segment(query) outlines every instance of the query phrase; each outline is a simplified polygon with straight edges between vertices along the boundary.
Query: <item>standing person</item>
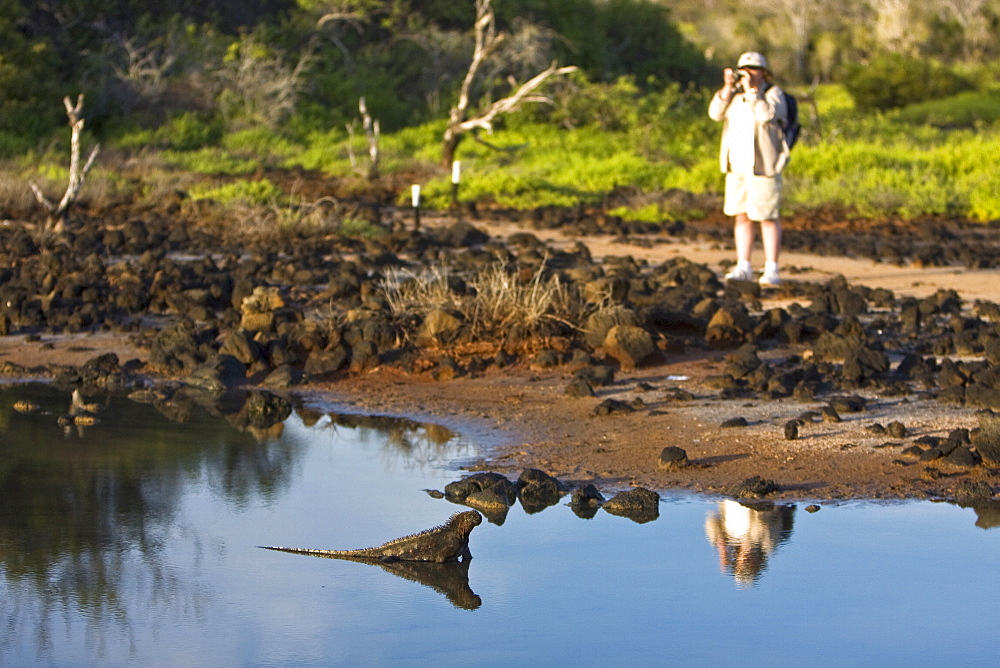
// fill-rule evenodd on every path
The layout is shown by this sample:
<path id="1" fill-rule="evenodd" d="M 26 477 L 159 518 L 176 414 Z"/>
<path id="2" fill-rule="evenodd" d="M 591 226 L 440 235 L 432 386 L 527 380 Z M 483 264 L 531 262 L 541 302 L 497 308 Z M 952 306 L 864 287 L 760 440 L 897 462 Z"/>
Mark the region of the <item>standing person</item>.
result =
<path id="1" fill-rule="evenodd" d="M 758 282 L 764 286 L 774 286 L 780 283 L 778 260 L 781 242 L 781 231 L 779 211 L 782 184 L 781 173 L 791 156 L 782 130 L 787 121 L 787 111 L 783 93 L 778 86 L 771 84 L 771 74 L 764 56 L 756 52 L 745 52 L 738 58 L 737 69 L 725 68 L 723 87 L 711 98 L 708 113 L 713 120 L 723 122 L 720 156 L 721 171 L 726 174 L 724 213 L 734 217 L 734 237 L 738 263 L 725 274 L 726 280 L 752 280 L 754 276 L 751 260 L 756 221 L 760 224 L 766 264 Z"/>

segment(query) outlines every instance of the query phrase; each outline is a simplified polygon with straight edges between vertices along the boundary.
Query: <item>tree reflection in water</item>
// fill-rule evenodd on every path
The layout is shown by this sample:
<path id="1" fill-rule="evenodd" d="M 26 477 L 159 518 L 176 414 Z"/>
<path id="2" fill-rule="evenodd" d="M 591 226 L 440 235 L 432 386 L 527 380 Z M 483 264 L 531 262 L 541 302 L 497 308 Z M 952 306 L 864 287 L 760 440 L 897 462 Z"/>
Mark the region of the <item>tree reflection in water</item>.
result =
<path id="1" fill-rule="evenodd" d="M 83 610 L 94 639 L 107 633 L 106 624 L 115 624 L 128 633 L 129 618 L 123 602 L 131 599 L 120 588 L 140 585 L 149 592 L 148 605 L 166 612 L 199 609 L 198 589 L 177 586 L 177 576 L 160 558 L 187 484 L 204 475 L 232 504 L 241 505 L 255 497 L 270 496 L 287 485 L 298 446 L 294 441 L 267 437 L 274 430 L 245 415 L 240 398 L 181 394 L 149 406 L 109 396 L 97 422 L 90 426 L 66 425 L 65 432 L 56 420 L 75 404 L 68 393 L 45 385 L 0 387 L 0 568 L 4 590 L 3 621 L 8 630 L 31 627 L 40 651 L 52 647 L 52 623 L 70 610 Z M 40 407 L 30 414 L 14 414 L 12 404 L 28 398 Z"/>
<path id="2" fill-rule="evenodd" d="M 739 587 L 753 587 L 766 569 L 768 559 L 778 546 L 790 539 L 792 531 L 795 506 L 790 505 L 758 504 L 743 504 L 730 500 L 724 500 L 718 504 L 718 510 L 708 515 L 705 526 L 709 542 L 717 549 L 721 568 L 723 572 L 734 576 Z"/>
<path id="3" fill-rule="evenodd" d="M 256 507 L 288 492 L 310 440 L 284 436 L 284 411 L 260 406 L 260 392 L 234 392 L 220 395 L 184 389 L 169 396 L 147 393 L 133 400 L 117 395 L 94 395 L 38 384 L 0 386 L 0 621 L 5 627 L 5 644 L 33 643 L 40 657 L 58 647 L 59 624 L 87 623 L 87 636 L 100 646 L 102 638 L 125 637 L 140 643 L 143 614 L 163 619 L 196 617 L 212 607 L 197 573 L 166 562 L 168 542 L 190 544 L 199 562 L 204 543 L 212 540 L 186 524 L 181 508 L 187 493 L 203 487 L 218 493 L 234 510 Z M 297 407 L 297 417 L 307 429 L 350 429 L 352 442 L 371 443 L 378 457 L 401 468 L 427 467 L 473 453 L 471 444 L 458 442 L 447 428 L 387 417 L 331 414 L 312 406 Z M 473 609 L 480 603 L 468 585 L 468 565 L 439 568 L 392 564 L 385 569 L 443 593 L 457 607 Z M 75 421 L 66 417 L 99 411 L 94 421 Z M 18 400 L 38 408 L 24 413 L 13 410 Z M 144 610 L 127 603 L 142 599 Z"/>

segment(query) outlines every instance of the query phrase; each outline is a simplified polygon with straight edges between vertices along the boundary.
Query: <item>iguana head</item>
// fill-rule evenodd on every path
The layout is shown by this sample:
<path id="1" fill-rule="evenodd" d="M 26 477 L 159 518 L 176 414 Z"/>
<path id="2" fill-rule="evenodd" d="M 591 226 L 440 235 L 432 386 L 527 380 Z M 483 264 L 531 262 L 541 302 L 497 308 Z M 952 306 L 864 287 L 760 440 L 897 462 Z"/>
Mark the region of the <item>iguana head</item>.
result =
<path id="1" fill-rule="evenodd" d="M 446 524 L 462 534 L 467 535 L 477 526 L 482 523 L 482 515 L 477 511 L 472 510 L 455 513 L 449 519 Z"/>

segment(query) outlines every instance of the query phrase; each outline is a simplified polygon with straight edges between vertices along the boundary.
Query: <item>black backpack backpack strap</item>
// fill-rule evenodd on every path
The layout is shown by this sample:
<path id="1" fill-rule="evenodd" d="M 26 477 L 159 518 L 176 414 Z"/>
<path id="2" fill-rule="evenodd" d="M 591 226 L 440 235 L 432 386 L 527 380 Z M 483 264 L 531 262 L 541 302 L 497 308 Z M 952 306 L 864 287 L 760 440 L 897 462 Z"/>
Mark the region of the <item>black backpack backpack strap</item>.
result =
<path id="1" fill-rule="evenodd" d="M 793 147 L 797 140 L 801 127 L 798 120 L 798 104 L 796 98 L 783 89 L 779 89 L 783 97 L 785 104 L 786 115 L 784 119 L 779 119 L 778 122 L 784 134 L 789 150 Z M 764 95 L 775 84 L 768 82 L 763 90 Z"/>

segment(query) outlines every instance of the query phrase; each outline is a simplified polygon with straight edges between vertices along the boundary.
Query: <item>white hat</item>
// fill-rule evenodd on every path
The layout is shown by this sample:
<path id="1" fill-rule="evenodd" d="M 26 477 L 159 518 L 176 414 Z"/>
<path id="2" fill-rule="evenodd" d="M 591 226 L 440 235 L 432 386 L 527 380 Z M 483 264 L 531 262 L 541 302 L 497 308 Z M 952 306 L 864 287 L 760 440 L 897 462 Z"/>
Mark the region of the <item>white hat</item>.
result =
<path id="1" fill-rule="evenodd" d="M 768 71 L 767 59 L 758 52 L 746 52 L 741 54 L 738 60 L 737 69 L 748 67 L 760 68 Z"/>

